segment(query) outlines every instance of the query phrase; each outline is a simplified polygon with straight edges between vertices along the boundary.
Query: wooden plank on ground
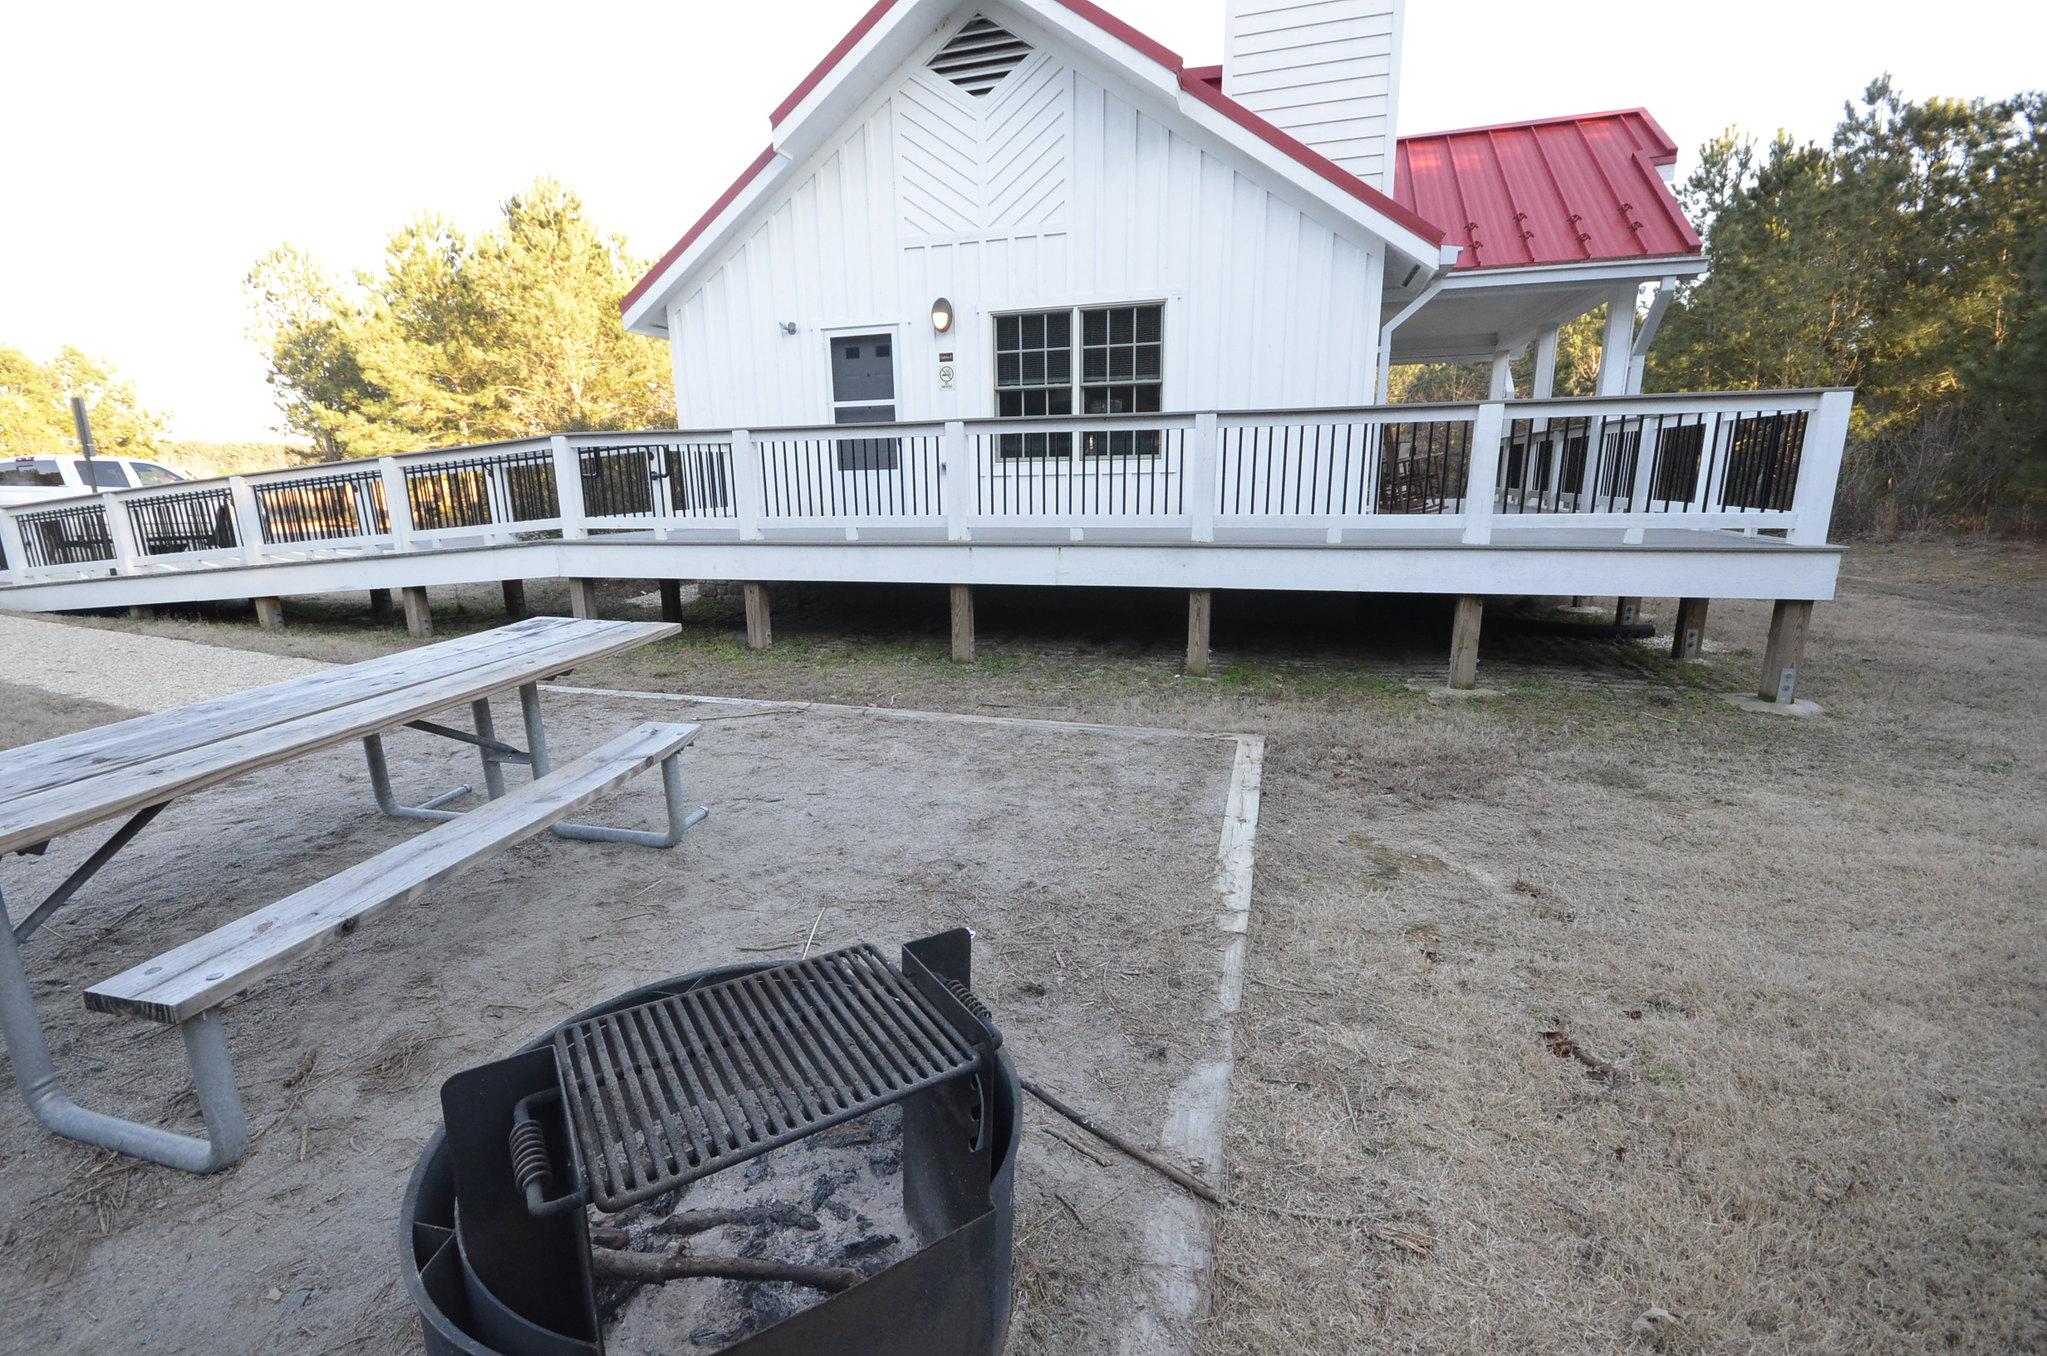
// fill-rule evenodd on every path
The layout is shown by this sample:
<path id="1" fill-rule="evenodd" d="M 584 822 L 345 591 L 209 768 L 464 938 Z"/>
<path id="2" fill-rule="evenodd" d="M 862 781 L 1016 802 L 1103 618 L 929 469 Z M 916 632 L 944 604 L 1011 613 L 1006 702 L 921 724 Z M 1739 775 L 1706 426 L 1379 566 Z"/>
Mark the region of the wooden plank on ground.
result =
<path id="1" fill-rule="evenodd" d="M 648 722 L 540 779 L 350 868 L 90 988 L 84 998 L 89 1009 L 176 1024 L 209 1009 L 292 960 L 350 932 L 381 909 L 415 898 L 483 857 L 540 832 L 692 742 L 702 727 Z"/>
<path id="2" fill-rule="evenodd" d="M 325 748 L 405 724 L 443 709 L 520 686 L 679 633 L 680 627 L 671 623 L 583 622 L 571 639 L 533 644 L 517 655 L 287 721 L 0 802 L 0 854 L 35 843 Z"/>
<path id="3" fill-rule="evenodd" d="M 539 639 L 557 637 L 576 625 L 570 618 L 542 618 L 325 671 L 85 731 L 0 753 L 0 802 L 244 732 L 361 700 L 368 693 L 427 680 L 493 661 Z"/>

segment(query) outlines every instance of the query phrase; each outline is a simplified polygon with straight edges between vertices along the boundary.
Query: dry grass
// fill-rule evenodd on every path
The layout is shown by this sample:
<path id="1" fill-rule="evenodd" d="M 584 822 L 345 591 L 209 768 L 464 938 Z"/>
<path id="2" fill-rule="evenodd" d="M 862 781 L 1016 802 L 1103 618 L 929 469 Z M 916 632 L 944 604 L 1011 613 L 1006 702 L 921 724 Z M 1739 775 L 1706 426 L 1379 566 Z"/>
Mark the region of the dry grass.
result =
<path id="1" fill-rule="evenodd" d="M 961 670 L 943 663 L 943 607 L 923 598 L 913 619 L 843 607 L 777 612 L 778 650 L 754 656 L 738 648 L 733 604 L 706 604 L 685 639 L 576 676 L 577 682 L 1261 731 L 1269 738 L 1246 1007 L 1236 1026 L 1229 1190 L 1204 1351 L 1990 1351 L 2047 1349 L 2047 1223 L 2042 899 L 2047 897 L 2047 558 L 2035 549 L 1916 545 L 1858 551 L 1849 561 L 1841 602 L 1819 609 L 1804 692 L 1829 707 L 1827 720 L 1797 723 L 1732 711 L 1715 694 L 1751 681 L 1753 655 L 1723 652 L 1709 669 L 1676 669 L 1630 646 L 1487 645 L 1487 680 L 1510 691 L 1497 703 L 1437 707 L 1404 683 L 1436 663 L 1434 621 L 1363 633 L 1292 611 L 1224 613 L 1220 677 L 1200 684 L 1173 677 L 1177 614 L 1078 601 L 984 603 L 981 664 Z M 316 624 L 275 637 L 206 623 L 157 622 L 195 637 L 344 659 L 404 638 L 361 633 L 353 602 L 300 607 Z M 1757 604 L 1715 604 L 1712 636 L 1757 647 L 1766 615 Z M 1091 1202 L 1077 1199 L 1029 1227 L 1084 1229 Z M 491 596 L 453 598 L 488 625 Z"/>

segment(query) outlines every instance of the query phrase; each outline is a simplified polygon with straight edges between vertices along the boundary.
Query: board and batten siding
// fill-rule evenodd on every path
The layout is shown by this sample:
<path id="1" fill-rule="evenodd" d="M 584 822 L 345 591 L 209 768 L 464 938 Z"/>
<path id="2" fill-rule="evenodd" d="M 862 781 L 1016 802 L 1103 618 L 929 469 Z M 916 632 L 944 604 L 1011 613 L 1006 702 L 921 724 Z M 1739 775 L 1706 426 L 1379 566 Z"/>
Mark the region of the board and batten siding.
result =
<path id="1" fill-rule="evenodd" d="M 1223 91 L 1369 184 L 1390 194 L 1394 188 L 1393 138 L 1402 0 L 1228 0 Z"/>
<path id="2" fill-rule="evenodd" d="M 1165 303 L 1164 406 L 1169 410 L 1363 404 L 1373 392 L 1382 245 L 1353 226 L 1346 231 L 1266 187 L 1251 164 L 1165 124 L 1111 83 L 1039 50 L 978 99 L 912 60 L 828 148 L 758 210 L 746 234 L 713 259 L 668 314 L 682 427 L 767 427 L 831 421 L 827 334 L 893 333 L 898 414 L 904 421 L 993 415 L 993 316 L 1006 311 L 1146 301 Z M 955 329 L 942 337 L 929 326 L 929 304 L 942 295 L 955 305 Z M 940 390 L 939 354 L 953 354 L 955 389 Z"/>

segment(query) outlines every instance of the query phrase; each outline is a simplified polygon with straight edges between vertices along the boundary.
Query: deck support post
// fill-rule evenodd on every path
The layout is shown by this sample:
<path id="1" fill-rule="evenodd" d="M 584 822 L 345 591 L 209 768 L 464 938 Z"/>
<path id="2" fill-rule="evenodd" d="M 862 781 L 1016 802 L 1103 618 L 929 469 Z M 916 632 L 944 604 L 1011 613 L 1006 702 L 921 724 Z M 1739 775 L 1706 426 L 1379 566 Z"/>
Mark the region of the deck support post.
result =
<path id="1" fill-rule="evenodd" d="M 976 641 L 973 592 L 970 585 L 954 584 L 949 587 L 950 600 L 950 653 L 953 662 L 965 664 L 974 662 Z"/>
<path id="2" fill-rule="evenodd" d="M 412 636 L 423 639 L 432 636 L 432 621 L 428 593 L 426 587 L 403 587 L 401 591 L 401 601 L 407 629 Z"/>
<path id="3" fill-rule="evenodd" d="M 285 622 L 281 598 L 273 597 L 256 597 L 253 601 L 256 618 L 261 629 L 268 631 L 280 629 Z"/>
<path id="4" fill-rule="evenodd" d="M 1673 631 L 1671 657 L 1677 660 L 1699 660 L 1702 656 L 1709 601 L 1703 598 L 1680 598 Z"/>
<path id="5" fill-rule="evenodd" d="M 401 467 L 394 457 L 387 456 L 377 459 L 393 549 L 400 552 L 410 552 L 414 547 L 413 537 L 414 522 L 410 504 L 408 486 Z"/>
<path id="6" fill-rule="evenodd" d="M 749 649 L 766 650 L 772 647 L 771 601 L 768 585 L 760 582 L 745 582 L 742 586 L 746 627 L 746 642 Z"/>
<path id="7" fill-rule="evenodd" d="M 940 445 L 942 485 L 941 502 L 946 520 L 948 541 L 965 541 L 970 539 L 973 516 L 978 508 L 973 445 L 966 434 L 964 421 L 950 420 L 945 423 Z"/>
<path id="8" fill-rule="evenodd" d="M 16 583 L 26 582 L 28 566 L 25 541 L 13 513 L 0 508 L 0 578 Z"/>
<path id="9" fill-rule="evenodd" d="M 369 603 L 372 620 L 380 623 L 388 621 L 392 612 L 392 598 L 390 589 L 370 589 L 369 594 Z"/>
<path id="10" fill-rule="evenodd" d="M 247 565 L 263 564 L 264 530 L 261 511 L 253 488 L 243 476 L 228 476 L 228 510 L 236 541 L 239 545 L 243 561 Z"/>
<path id="11" fill-rule="evenodd" d="M 138 605 L 127 608 L 127 616 L 130 621 L 137 622 L 144 622 L 153 619 L 154 614 L 153 609 L 147 606 Z"/>
<path id="12" fill-rule="evenodd" d="M 1501 444 L 1506 425 L 1504 404 L 1496 399 L 1480 405 L 1472 426 L 1467 483 L 1462 489 L 1465 526 L 1461 541 L 1467 545 L 1485 545 L 1491 542 L 1501 456 Z"/>
<path id="13" fill-rule="evenodd" d="M 1794 701 L 1798 676 L 1813 608 L 1812 600 L 1778 600 L 1774 607 L 1757 695 L 1765 701 L 1788 705 Z"/>
<path id="14" fill-rule="evenodd" d="M 504 612 L 508 618 L 521 619 L 528 615 L 528 610 L 525 581 L 520 579 L 506 579 L 501 582 Z"/>
<path id="15" fill-rule="evenodd" d="M 1189 676 L 1206 677 L 1210 671 L 1210 659 L 1212 612 L 1212 591 L 1204 589 L 1188 590 L 1187 637 L 1185 671 Z"/>
<path id="16" fill-rule="evenodd" d="M 1449 687 L 1454 690 L 1471 690 L 1477 687 L 1477 667 L 1483 608 L 1483 598 L 1467 595 L 1458 597 L 1455 608 L 1449 668 Z"/>
<path id="17" fill-rule="evenodd" d="M 1640 597 L 1618 597 L 1616 601 L 1616 608 L 1614 625 L 1618 627 L 1633 625 L 1639 621 L 1642 601 Z"/>
<path id="18" fill-rule="evenodd" d="M 111 490 L 99 492 L 98 497 L 107 534 L 112 546 L 114 571 L 121 575 L 132 575 L 138 572 L 140 553 L 132 521 L 124 506 Z"/>
<path id="19" fill-rule="evenodd" d="M 1185 495 L 1189 510 L 1191 538 L 1196 542 L 1213 542 L 1219 470 L 1219 442 L 1217 414 L 1213 411 L 1204 411 L 1196 414 L 1185 456 Z"/>
<path id="20" fill-rule="evenodd" d="M 659 587 L 661 616 L 663 621 L 672 623 L 682 621 L 681 580 L 662 580 L 657 582 Z"/>
<path id="21" fill-rule="evenodd" d="M 584 539 L 589 535 L 584 522 L 586 511 L 579 451 L 570 444 L 567 436 L 558 434 L 550 437 L 549 441 L 556 483 L 562 536 L 564 540 Z"/>
<path id="22" fill-rule="evenodd" d="M 595 580 L 584 578 L 572 578 L 568 581 L 571 613 L 576 619 L 597 619 L 599 615 Z"/>

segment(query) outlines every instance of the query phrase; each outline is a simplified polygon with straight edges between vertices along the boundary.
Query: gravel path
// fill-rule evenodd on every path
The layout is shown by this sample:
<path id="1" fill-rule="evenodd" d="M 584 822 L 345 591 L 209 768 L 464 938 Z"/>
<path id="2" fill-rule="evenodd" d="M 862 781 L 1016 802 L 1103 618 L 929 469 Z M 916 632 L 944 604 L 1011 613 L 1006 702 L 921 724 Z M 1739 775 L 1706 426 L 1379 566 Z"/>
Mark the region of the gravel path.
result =
<path id="1" fill-rule="evenodd" d="M 33 687 L 62 696 L 85 698 L 141 712 L 154 712 L 320 671 L 330 666 L 319 662 L 0 614 L 0 682 Z"/>

